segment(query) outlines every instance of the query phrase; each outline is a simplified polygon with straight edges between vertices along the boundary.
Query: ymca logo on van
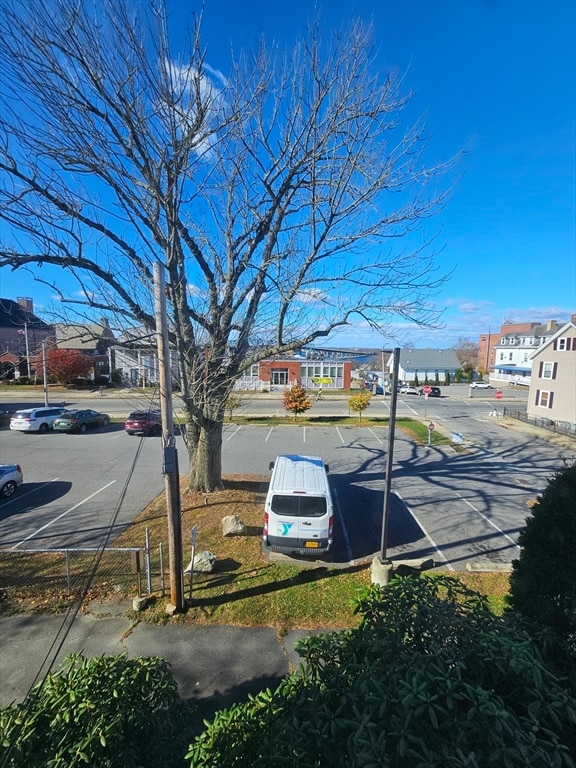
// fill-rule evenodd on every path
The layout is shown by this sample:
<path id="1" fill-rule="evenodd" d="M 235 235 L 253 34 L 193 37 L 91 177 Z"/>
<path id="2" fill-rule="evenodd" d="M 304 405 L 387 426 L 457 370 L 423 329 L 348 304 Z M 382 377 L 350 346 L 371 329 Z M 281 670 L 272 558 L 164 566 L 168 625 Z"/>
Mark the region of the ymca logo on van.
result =
<path id="1" fill-rule="evenodd" d="M 294 524 L 292 523 L 285 522 L 281 522 L 282 530 L 281 535 L 286 537 L 289 533 Z"/>

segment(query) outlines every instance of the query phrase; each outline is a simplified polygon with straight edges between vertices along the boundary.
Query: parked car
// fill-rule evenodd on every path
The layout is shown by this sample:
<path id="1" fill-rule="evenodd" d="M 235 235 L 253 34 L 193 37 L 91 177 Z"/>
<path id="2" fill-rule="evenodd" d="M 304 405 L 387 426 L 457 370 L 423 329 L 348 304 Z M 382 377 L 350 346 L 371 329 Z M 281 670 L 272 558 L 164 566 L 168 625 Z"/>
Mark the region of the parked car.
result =
<path id="1" fill-rule="evenodd" d="M 16 464 L 0 464 L 0 498 L 5 499 L 10 498 L 15 492 L 18 486 L 20 486 L 23 482 L 23 474 L 20 465 Z"/>
<path id="2" fill-rule="evenodd" d="M 430 391 L 427 393 L 429 397 L 441 397 L 441 391 L 440 387 L 434 386 L 429 386 Z M 418 388 L 418 395 L 421 396 L 425 395 L 424 387 Z"/>
<path id="3" fill-rule="evenodd" d="M 88 409 L 82 410 L 73 410 L 67 411 L 55 419 L 53 426 L 54 431 L 60 431 L 69 433 L 78 431 L 82 433 L 86 432 L 88 428 L 106 427 L 110 422 L 110 416 L 107 414 Z"/>
<path id="4" fill-rule="evenodd" d="M 470 388 L 475 389 L 493 389 L 492 385 L 487 382 L 481 381 L 475 381 L 469 384 Z"/>
<path id="5" fill-rule="evenodd" d="M 416 395 L 418 394 L 418 390 L 415 386 L 409 385 L 402 385 L 399 390 L 400 394 L 412 394 Z"/>
<path id="6" fill-rule="evenodd" d="M 150 435 L 159 433 L 161 430 L 161 414 L 156 411 L 137 411 L 130 414 L 126 420 L 124 426 L 125 430 L 129 435 L 140 434 Z"/>
<path id="7" fill-rule="evenodd" d="M 14 413 L 10 420 L 10 429 L 23 432 L 34 431 L 44 433 L 52 429 L 55 419 L 67 410 L 63 407 L 41 407 L 29 409 L 19 410 Z"/>

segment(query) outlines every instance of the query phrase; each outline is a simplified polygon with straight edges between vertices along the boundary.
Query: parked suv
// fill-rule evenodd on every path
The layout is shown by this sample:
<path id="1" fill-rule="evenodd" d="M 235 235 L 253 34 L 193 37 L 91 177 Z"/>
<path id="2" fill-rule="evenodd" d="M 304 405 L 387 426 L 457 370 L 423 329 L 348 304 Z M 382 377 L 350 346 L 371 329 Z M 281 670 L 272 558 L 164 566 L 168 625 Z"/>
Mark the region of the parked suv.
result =
<path id="1" fill-rule="evenodd" d="M 63 407 L 42 407 L 30 409 L 19 410 L 14 413 L 10 420 L 10 430 L 29 432 L 27 431 L 47 432 L 53 428 L 53 424 L 57 417 L 67 410 Z"/>
<path id="2" fill-rule="evenodd" d="M 143 434 L 147 435 L 156 434 L 161 431 L 161 413 L 154 411 L 138 411 L 130 413 L 124 424 L 125 431 L 130 435 L 139 434 Z"/>

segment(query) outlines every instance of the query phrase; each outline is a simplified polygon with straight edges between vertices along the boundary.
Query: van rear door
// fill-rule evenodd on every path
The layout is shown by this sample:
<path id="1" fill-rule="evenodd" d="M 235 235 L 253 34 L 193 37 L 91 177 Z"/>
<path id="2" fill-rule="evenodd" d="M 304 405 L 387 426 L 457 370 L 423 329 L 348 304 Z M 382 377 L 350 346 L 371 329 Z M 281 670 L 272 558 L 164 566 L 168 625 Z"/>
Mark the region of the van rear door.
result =
<path id="1" fill-rule="evenodd" d="M 281 536 L 283 540 L 282 546 L 293 546 L 299 549 L 325 549 L 327 545 L 328 533 L 328 507 L 326 498 L 322 496 L 314 496 L 303 493 L 295 492 L 291 494 L 273 494 L 271 501 L 272 519 L 276 526 L 276 531 L 268 531 L 271 537 Z"/>

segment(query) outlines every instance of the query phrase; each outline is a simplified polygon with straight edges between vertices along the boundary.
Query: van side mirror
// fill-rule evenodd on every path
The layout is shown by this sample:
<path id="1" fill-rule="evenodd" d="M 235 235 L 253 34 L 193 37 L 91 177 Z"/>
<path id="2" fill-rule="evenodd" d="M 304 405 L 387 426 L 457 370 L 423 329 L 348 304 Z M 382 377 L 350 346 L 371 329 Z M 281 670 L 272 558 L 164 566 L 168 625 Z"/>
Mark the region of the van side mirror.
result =
<path id="1" fill-rule="evenodd" d="M 324 467 L 327 474 L 329 471 L 329 465 L 325 464 L 324 463 Z"/>
<path id="2" fill-rule="evenodd" d="M 274 462 L 272 460 L 269 464 L 269 469 L 270 471 L 273 470 L 274 466 Z"/>

